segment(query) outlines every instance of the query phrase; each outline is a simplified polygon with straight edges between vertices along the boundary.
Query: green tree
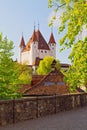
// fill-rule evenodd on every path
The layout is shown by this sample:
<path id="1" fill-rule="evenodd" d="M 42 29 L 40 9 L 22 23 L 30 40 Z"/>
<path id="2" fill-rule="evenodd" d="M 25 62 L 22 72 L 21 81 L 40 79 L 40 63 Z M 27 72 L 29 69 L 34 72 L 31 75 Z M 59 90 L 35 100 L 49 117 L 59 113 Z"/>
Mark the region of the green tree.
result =
<path id="1" fill-rule="evenodd" d="M 14 69 L 15 65 L 14 67 L 14 62 L 12 60 L 13 53 L 12 50 L 14 48 L 13 46 L 13 42 L 11 41 L 9 42 L 6 36 L 3 40 L 2 35 L 1 33 L 0 36 L 0 99 L 7 99 L 19 96 L 18 92 L 17 94 L 17 89 L 18 89 L 16 85 L 17 79 L 17 72 L 15 67 Z"/>
<path id="2" fill-rule="evenodd" d="M 56 13 L 61 10 L 59 9 L 62 8 L 62 13 L 63 11 L 61 18 L 61 26 L 59 28 L 59 33 L 64 32 L 62 31 L 66 31 L 65 35 L 63 35 L 63 36 L 60 40 L 60 45 L 62 45 L 62 48 L 69 47 L 71 47 L 76 41 L 78 34 L 84 30 L 85 27 L 86 29 L 87 25 L 87 1 L 85 0 L 48 0 L 48 6 L 50 7 L 54 7 L 55 17 L 54 15 L 51 21 L 51 25 L 50 23 L 51 26 L 56 19 Z"/>
<path id="3" fill-rule="evenodd" d="M 16 63 L 15 66 L 16 64 L 16 69 L 17 67 L 19 72 L 18 81 L 19 79 L 19 84 L 29 84 L 31 81 L 32 73 L 32 69 L 28 66 L 24 64 L 22 64 Z"/>
<path id="4" fill-rule="evenodd" d="M 65 33 L 61 39 L 60 40 L 60 44 L 62 47 L 62 49 L 69 48 L 73 47 L 71 53 L 69 57 L 71 60 L 72 65 L 66 75 L 66 78 L 65 78 L 67 82 L 70 86 L 71 91 L 73 91 L 76 87 L 76 86 L 80 87 L 82 86 L 86 86 L 87 82 L 87 41 L 85 37 L 85 40 L 82 38 L 79 39 L 78 37 L 81 32 L 85 32 L 84 31 L 87 27 L 87 1 L 85 0 L 48 0 L 48 6 L 51 7 L 55 7 L 54 12 L 55 10 L 55 15 L 52 19 L 50 25 L 52 25 L 56 19 L 56 14 L 62 7 L 62 13 L 63 11 L 61 18 L 61 24 L 58 30 L 59 30 L 59 33 L 61 33 L 65 31 Z"/>
<path id="5" fill-rule="evenodd" d="M 66 78 L 65 78 L 67 82 L 70 86 L 70 90 L 72 91 L 75 90 L 76 87 L 82 87 L 87 85 L 87 39 L 85 39 L 83 43 L 83 41 L 80 41 L 75 44 L 69 57 L 71 59 L 72 63 L 72 65 L 69 70 L 67 74 L 66 73 Z"/>
<path id="6" fill-rule="evenodd" d="M 12 41 L 8 41 L 7 37 L 3 38 L 1 33 L 0 36 L 0 99 L 11 99 L 20 97 L 21 95 L 18 91 L 20 87 L 18 84 L 20 83 L 20 79 L 21 79 L 21 83 L 24 79 L 20 77 L 23 77 L 19 75 L 21 75 L 20 72 L 20 71 L 17 64 L 14 61 L 13 63 L 12 56 L 14 55 L 12 51 L 14 47 L 13 44 L 13 42 Z"/>
<path id="7" fill-rule="evenodd" d="M 54 58 L 50 56 L 46 56 L 43 60 L 41 60 L 38 68 L 37 71 L 38 74 L 45 75 L 49 73 L 49 71 L 50 73 L 52 69 L 51 65 L 53 61 L 54 60 L 56 60 Z M 57 69 L 60 69 L 60 63 L 57 59 L 56 64 Z"/>

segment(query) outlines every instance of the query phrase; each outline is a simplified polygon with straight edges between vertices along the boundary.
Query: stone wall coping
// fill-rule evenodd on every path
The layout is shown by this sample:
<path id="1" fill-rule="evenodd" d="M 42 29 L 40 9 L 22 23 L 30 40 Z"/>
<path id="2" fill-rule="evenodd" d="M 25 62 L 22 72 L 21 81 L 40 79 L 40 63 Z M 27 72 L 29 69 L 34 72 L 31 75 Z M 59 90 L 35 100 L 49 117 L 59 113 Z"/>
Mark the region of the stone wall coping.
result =
<path id="1" fill-rule="evenodd" d="M 62 94 L 56 95 L 56 97 L 60 97 L 67 96 L 74 96 L 75 95 L 76 96 L 85 94 L 83 95 L 87 95 L 87 93 L 83 92 L 84 93 L 80 92 L 82 93 L 74 93 Z"/>
<path id="2" fill-rule="evenodd" d="M 57 97 L 71 96 L 75 96 L 73 95 L 78 96 L 85 94 L 83 95 L 87 95 L 87 93 L 83 92 L 84 93 L 80 92 L 82 93 L 75 93 L 69 94 L 71 93 L 67 94 L 63 94 L 55 95 L 57 94 L 53 95 L 49 95 L 43 96 L 44 95 L 40 96 L 42 95 L 38 96 L 39 95 L 35 96 L 31 96 L 23 97 L 18 99 L 10 100 L 0 100 L 0 104 L 4 103 L 5 104 L 10 103 L 15 101 L 16 102 L 30 101 L 37 100 L 37 99 L 41 100 L 39 99 L 43 100 L 41 99 L 47 99 Z"/>
<path id="3" fill-rule="evenodd" d="M 12 103 L 14 101 L 12 100 L 0 100 L 0 104 L 5 104 Z"/>
<path id="4" fill-rule="evenodd" d="M 55 97 L 57 95 L 54 95 L 50 96 L 40 96 L 36 99 L 42 100 L 43 99 L 51 99 Z"/>
<path id="5" fill-rule="evenodd" d="M 15 102 L 23 102 L 32 101 L 36 101 L 37 97 L 22 97 L 24 98 L 16 99 L 15 98 Z"/>

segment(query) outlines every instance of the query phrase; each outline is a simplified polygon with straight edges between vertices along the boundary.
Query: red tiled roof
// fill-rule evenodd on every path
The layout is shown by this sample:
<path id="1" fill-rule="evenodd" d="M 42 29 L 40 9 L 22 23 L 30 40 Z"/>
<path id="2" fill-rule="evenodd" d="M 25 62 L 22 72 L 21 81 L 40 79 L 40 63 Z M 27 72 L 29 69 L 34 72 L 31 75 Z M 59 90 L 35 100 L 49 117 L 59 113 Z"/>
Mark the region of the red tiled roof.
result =
<path id="1" fill-rule="evenodd" d="M 36 95 L 40 94 L 38 95 L 45 94 L 61 94 L 70 93 L 70 91 L 69 86 L 67 86 L 63 79 L 64 77 L 64 75 L 58 70 L 54 70 L 52 71 L 47 75 L 42 77 L 42 79 L 38 80 L 38 82 L 37 83 L 31 82 L 33 83 L 31 87 L 32 88 L 29 88 L 25 90 L 25 94 L 30 94 L 28 95 L 34 94 L 38 94 Z M 79 93 L 80 92 L 84 92 L 80 89 L 76 88 L 77 89 L 73 92 Z M 46 85 L 48 84 L 46 83 L 54 83 L 50 85 L 51 84 Z M 60 84 L 57 84 L 58 83 Z"/>
<path id="2" fill-rule="evenodd" d="M 33 43 L 31 42 L 37 41 L 38 43 L 38 49 L 41 49 L 50 50 L 50 49 L 47 43 L 39 30 L 37 31 L 34 30 L 34 31 L 26 46 L 24 50 L 25 51 L 31 50 L 30 49 L 30 45 Z"/>
<path id="3" fill-rule="evenodd" d="M 29 40 L 24 51 L 26 51 L 30 50 L 30 45 L 33 43 L 31 42 L 37 41 L 37 39 L 36 35 L 35 30 L 34 31 L 31 38 Z"/>
<path id="4" fill-rule="evenodd" d="M 38 49 L 41 49 L 50 50 L 48 45 L 44 38 L 39 30 L 35 32 L 37 33 L 36 34 L 38 43 Z"/>
<path id="5" fill-rule="evenodd" d="M 32 90 L 36 88 L 39 88 L 41 85 L 42 84 L 44 83 L 42 82 L 47 81 L 51 82 L 49 81 L 56 82 L 58 81 L 57 77 L 58 75 L 61 76 L 62 80 L 64 76 L 59 70 L 54 70 L 52 71 L 48 74 L 49 75 L 43 76 L 43 77 L 38 83 L 34 85 L 30 88 L 25 91 L 25 93 L 28 93 Z M 61 79 L 58 80 L 61 81 Z M 50 79 L 50 77 L 51 77 L 51 78 Z M 45 85 L 43 85 L 43 86 L 44 86 Z"/>
<path id="6" fill-rule="evenodd" d="M 20 85 L 21 87 L 19 90 L 20 93 L 24 93 L 27 89 L 31 88 L 31 84 L 27 85 L 29 84 L 22 84 Z"/>
<path id="7" fill-rule="evenodd" d="M 25 47 L 25 43 L 24 38 L 22 35 L 21 41 L 19 47 Z"/>
<path id="8" fill-rule="evenodd" d="M 46 75 L 32 75 L 31 87 L 32 86 L 33 86 L 41 81 L 45 76 Z"/>
<path id="9" fill-rule="evenodd" d="M 48 43 L 48 44 L 52 44 L 50 43 L 55 44 L 56 44 L 53 33 L 52 32 Z"/>

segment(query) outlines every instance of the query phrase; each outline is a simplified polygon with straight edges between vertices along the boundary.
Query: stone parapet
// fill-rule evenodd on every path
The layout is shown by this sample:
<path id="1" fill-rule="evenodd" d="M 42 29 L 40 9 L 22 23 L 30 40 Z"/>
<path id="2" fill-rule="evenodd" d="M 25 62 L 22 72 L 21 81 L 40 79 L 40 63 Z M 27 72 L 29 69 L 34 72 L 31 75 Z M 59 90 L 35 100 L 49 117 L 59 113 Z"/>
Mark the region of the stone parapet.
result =
<path id="1" fill-rule="evenodd" d="M 80 107 L 87 106 L 87 93 L 82 93 L 78 94 L 69 94 L 59 95 L 43 96 L 35 96 L 27 97 L 19 99 L 11 100 L 1 100 L 0 103 L 0 126 L 8 124 L 10 124 L 22 121 L 33 119 L 48 115 L 58 113 L 62 111 L 66 111 Z"/>

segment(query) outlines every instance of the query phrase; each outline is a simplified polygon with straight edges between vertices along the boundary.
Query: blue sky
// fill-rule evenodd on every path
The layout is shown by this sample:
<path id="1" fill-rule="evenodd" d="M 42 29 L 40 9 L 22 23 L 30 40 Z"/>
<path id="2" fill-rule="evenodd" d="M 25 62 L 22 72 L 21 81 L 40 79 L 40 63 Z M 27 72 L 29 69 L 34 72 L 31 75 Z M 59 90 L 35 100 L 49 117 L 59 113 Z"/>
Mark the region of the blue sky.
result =
<path id="1" fill-rule="evenodd" d="M 4 36 L 7 36 L 10 41 L 11 39 L 14 43 L 15 47 L 14 52 L 15 52 L 14 59 L 19 59 L 19 46 L 22 34 L 22 31 L 24 36 L 25 42 L 26 43 L 28 41 L 32 34 L 34 27 L 34 22 L 36 26 L 36 30 L 38 27 L 38 21 L 39 23 L 39 28 L 41 32 L 48 43 L 48 41 L 50 36 L 51 30 L 51 29 L 48 25 L 49 18 L 51 14 L 53 9 L 49 9 L 48 6 L 48 0 L 0 0 L 0 32 L 2 32 Z M 57 43 L 57 59 L 58 59 L 63 63 L 70 63 L 69 59 L 68 61 L 68 56 L 70 52 L 70 50 L 65 50 L 64 52 L 60 53 L 59 50 L 60 46 L 59 45 L 59 39 L 60 39 L 62 34 L 60 35 L 59 36 L 57 27 L 54 27 L 53 30 L 54 36 Z"/>

